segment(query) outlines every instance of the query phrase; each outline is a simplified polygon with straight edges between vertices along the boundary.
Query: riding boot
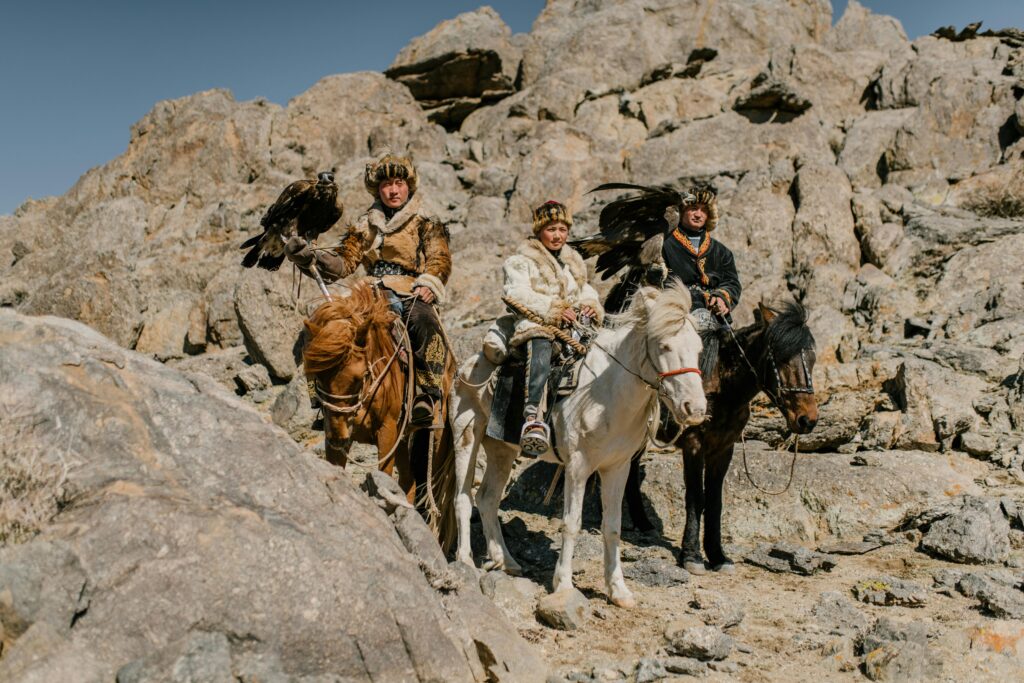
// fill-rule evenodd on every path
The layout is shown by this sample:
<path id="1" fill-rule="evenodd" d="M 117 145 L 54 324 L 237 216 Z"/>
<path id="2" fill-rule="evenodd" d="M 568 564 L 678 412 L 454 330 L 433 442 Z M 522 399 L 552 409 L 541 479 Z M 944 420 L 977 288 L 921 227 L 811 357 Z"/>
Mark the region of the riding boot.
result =
<path id="1" fill-rule="evenodd" d="M 414 401 L 410 422 L 413 427 L 437 428 L 436 419 L 441 412 L 438 408 L 443 398 L 443 390 L 445 371 L 448 360 L 448 350 L 437 315 L 433 307 L 418 299 L 412 299 L 405 304 L 408 308 L 407 323 L 410 339 L 413 346 L 416 381 L 419 391 Z"/>
<path id="2" fill-rule="evenodd" d="M 549 428 L 545 421 L 543 412 L 546 397 L 548 380 L 551 368 L 552 343 L 549 339 L 536 338 L 529 340 L 527 348 L 527 359 L 528 373 L 526 404 L 524 410 L 524 424 L 520 441 L 521 452 L 528 457 L 537 457 L 548 451 L 551 447 Z"/>

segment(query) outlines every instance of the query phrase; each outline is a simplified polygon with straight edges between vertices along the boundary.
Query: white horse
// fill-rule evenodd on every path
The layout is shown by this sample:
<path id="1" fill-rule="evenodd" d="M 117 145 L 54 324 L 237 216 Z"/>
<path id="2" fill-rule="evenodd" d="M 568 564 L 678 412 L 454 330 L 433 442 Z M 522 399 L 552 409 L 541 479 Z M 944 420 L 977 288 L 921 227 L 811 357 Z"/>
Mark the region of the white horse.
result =
<path id="1" fill-rule="evenodd" d="M 596 337 L 580 372 L 578 388 L 550 411 L 558 454 L 550 450 L 540 459 L 565 465 L 564 506 L 561 550 L 553 579 L 554 591 L 572 590 L 572 557 L 581 522 L 585 483 L 594 471 L 601 473 L 605 579 L 610 602 L 621 607 L 633 607 L 636 602 L 624 581 L 619 554 L 622 498 L 632 457 L 656 431 L 660 398 L 681 426 L 701 423 L 707 407 L 697 363 L 702 344 L 690 314 L 691 302 L 687 289 L 673 286 L 663 290 L 640 288 L 629 310 L 620 315 Z M 471 491 L 478 448 L 485 448 L 486 468 L 477 496 L 489 560 L 484 567 L 501 568 L 512 575 L 522 573 L 505 544 L 498 519 L 498 508 L 519 448 L 485 435 L 493 391 L 488 380 L 496 367 L 480 354 L 470 358 L 461 369 L 452 408 L 456 438 L 456 510 L 458 525 L 458 559 L 473 567 L 470 540 Z"/>

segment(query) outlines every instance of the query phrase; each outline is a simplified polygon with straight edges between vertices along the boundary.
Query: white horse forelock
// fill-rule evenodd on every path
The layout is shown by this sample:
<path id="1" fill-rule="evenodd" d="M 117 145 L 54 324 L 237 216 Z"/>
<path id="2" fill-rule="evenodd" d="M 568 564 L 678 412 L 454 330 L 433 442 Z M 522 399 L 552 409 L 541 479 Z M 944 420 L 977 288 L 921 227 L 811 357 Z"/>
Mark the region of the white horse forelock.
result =
<path id="1" fill-rule="evenodd" d="M 673 281 L 664 289 L 642 288 L 637 291 L 629 308 L 621 314 L 609 316 L 607 328 L 616 329 L 627 326 L 643 330 L 644 334 L 652 337 L 656 340 L 663 340 L 677 334 L 691 314 L 692 300 L 687 288 Z M 648 311 L 647 300 L 653 300 L 653 305 Z"/>

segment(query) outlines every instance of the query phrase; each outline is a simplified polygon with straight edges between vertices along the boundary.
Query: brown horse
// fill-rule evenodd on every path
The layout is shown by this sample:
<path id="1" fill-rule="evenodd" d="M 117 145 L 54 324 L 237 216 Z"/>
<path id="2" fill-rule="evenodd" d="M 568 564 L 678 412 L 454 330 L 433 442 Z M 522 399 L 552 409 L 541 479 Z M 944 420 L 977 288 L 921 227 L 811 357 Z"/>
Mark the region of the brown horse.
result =
<path id="1" fill-rule="evenodd" d="M 683 451 L 686 519 L 679 564 L 692 573 L 705 573 L 700 541 L 700 524 L 704 517 L 704 550 L 710 567 L 716 571 L 731 571 L 734 565 L 722 548 L 721 525 L 723 483 L 731 462 L 735 443 L 739 441 L 750 416 L 750 401 L 763 390 L 785 419 L 788 427 L 795 434 L 808 434 L 817 424 L 818 413 L 811 377 L 815 359 L 815 342 L 806 322 L 807 312 L 799 304 L 791 303 L 776 310 L 759 304 L 760 321 L 735 332 L 735 339 L 725 329 L 718 332 L 717 344 L 705 342 L 705 349 L 718 347 L 717 372 L 705 374 L 705 388 L 708 404 L 708 418 L 700 425 L 685 429 L 674 442 Z M 626 489 L 626 501 L 635 527 L 639 530 L 653 529 L 641 501 L 639 457 L 633 459 Z M 668 439 L 679 433 L 671 425 Z"/>
<path id="2" fill-rule="evenodd" d="M 443 430 L 409 430 L 408 423 L 413 386 L 410 345 L 397 315 L 376 287 L 366 282 L 357 282 L 346 295 L 321 304 L 305 322 L 307 342 L 303 351 L 304 368 L 307 378 L 314 380 L 323 409 L 326 459 L 333 464 L 345 467 L 352 441 L 377 446 L 379 469 L 391 475 L 397 465 L 399 484 L 412 503 L 425 510 L 428 521 L 445 549 L 455 536 L 453 437 L 446 415 L 442 414 Z M 396 344 L 394 331 L 405 337 L 405 345 Z M 454 367 L 448 376 L 454 377 Z"/>

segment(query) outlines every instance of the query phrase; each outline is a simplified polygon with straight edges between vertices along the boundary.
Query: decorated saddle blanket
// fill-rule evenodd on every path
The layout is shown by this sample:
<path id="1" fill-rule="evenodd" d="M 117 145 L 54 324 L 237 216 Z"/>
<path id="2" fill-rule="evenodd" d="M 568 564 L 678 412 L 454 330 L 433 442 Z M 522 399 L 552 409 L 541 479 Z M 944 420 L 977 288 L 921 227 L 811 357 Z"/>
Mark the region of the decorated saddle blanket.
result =
<path id="1" fill-rule="evenodd" d="M 516 347 L 506 362 L 499 367 L 495 383 L 490 416 L 486 432 L 488 436 L 508 443 L 519 444 L 524 421 L 523 413 L 526 405 L 528 377 L 528 368 L 524 347 Z M 548 405 L 547 415 L 551 414 L 550 408 L 575 390 L 578 385 L 583 358 L 577 355 L 567 360 L 561 357 L 553 359 L 547 387 Z"/>

